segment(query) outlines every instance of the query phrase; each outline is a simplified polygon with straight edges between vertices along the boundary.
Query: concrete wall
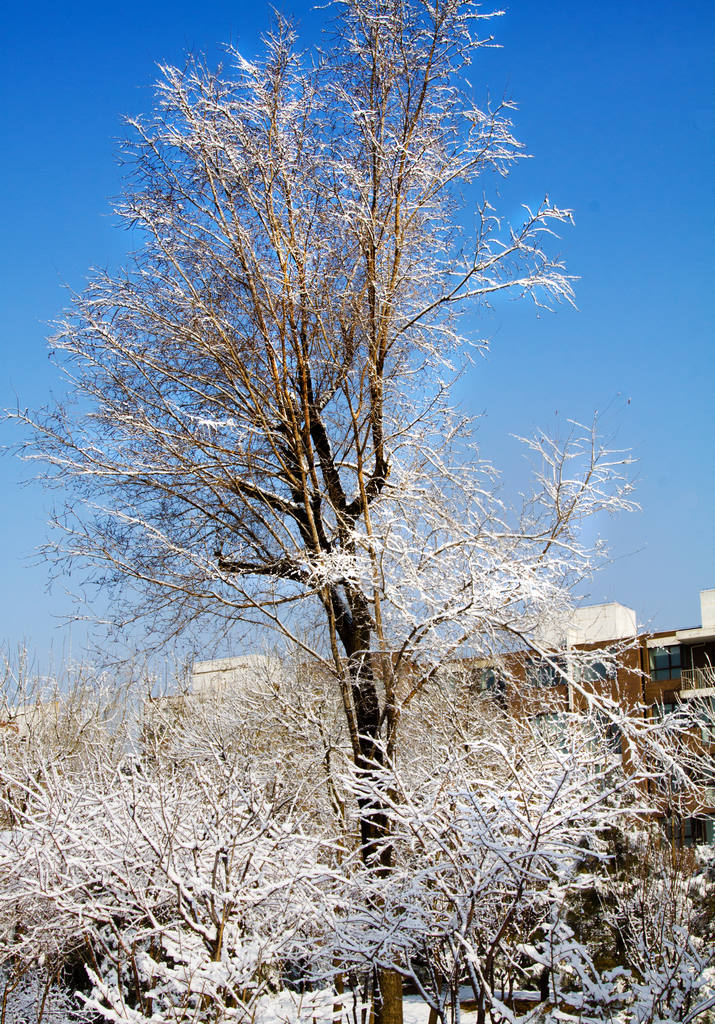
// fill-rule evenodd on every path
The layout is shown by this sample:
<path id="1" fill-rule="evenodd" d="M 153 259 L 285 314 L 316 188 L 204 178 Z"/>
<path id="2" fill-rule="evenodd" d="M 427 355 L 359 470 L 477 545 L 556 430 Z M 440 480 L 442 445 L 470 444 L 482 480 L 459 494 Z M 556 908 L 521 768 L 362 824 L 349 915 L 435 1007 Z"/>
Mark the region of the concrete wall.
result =
<path id="1" fill-rule="evenodd" d="M 238 657 L 195 662 L 192 668 L 191 689 L 193 693 L 202 694 L 210 692 L 221 692 L 228 689 L 249 691 L 264 689 L 283 678 L 284 672 L 283 662 L 275 656 L 252 654 Z"/>
<path id="2" fill-rule="evenodd" d="M 701 626 L 704 628 L 715 629 L 715 589 L 700 590 L 701 620 Z"/>
<path id="3" fill-rule="evenodd" d="M 619 603 L 614 602 L 575 609 L 567 635 L 569 646 L 630 638 L 637 636 L 637 624 L 635 611 Z"/>

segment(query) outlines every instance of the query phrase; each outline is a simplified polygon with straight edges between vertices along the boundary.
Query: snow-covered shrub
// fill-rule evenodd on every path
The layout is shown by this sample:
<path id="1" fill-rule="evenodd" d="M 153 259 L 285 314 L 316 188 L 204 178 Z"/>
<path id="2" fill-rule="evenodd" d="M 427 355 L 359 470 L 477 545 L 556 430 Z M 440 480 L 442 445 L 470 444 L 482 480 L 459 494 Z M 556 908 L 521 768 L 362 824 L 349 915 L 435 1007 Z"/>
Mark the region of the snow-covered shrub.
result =
<path id="1" fill-rule="evenodd" d="M 44 970 L 36 969 L 23 974 L 17 974 L 0 968 L 0 1024 L 93 1024 L 93 1016 L 84 1006 L 82 1001 L 66 983 Z"/>
<path id="2" fill-rule="evenodd" d="M 385 841 L 393 846 L 394 868 L 386 873 L 378 858 L 373 866 L 356 865 L 347 885 L 352 897 L 332 923 L 333 958 L 345 972 L 378 963 L 408 976 L 437 1014 L 445 1018 L 460 986 L 470 985 L 479 1019 L 520 1020 L 513 999 L 525 990 L 564 1019 L 648 1023 L 683 1020 L 709 1000 L 708 971 L 713 950 L 698 936 L 685 869 L 689 851 L 673 851 L 652 817 L 653 808 L 636 776 L 625 771 L 620 758 L 603 758 L 608 738 L 608 720 L 563 714 L 557 731 L 515 724 L 503 735 L 477 730 L 473 741 L 422 759 L 416 751 L 407 765 L 352 773 L 346 784 L 367 807 L 377 791 L 391 794 L 390 825 Z M 631 834 L 629 863 L 623 858 Z"/>
<path id="3" fill-rule="evenodd" d="M 88 981 L 85 1004 L 109 1020 L 177 1020 L 184 1014 L 196 1020 L 245 1020 L 257 998 L 274 982 L 282 959 L 297 943 L 309 941 L 321 869 L 317 859 L 318 841 L 307 832 L 291 799 L 284 800 L 275 776 L 269 793 L 246 763 L 208 759 L 179 764 L 168 759 L 148 765 L 139 756 L 129 756 L 111 770 L 99 765 L 78 775 L 62 774 L 49 763 L 33 776 L 10 780 L 25 796 L 15 810 L 15 827 L 4 832 L 0 849 L 0 958 L 29 971 L 49 957 L 57 964 L 81 952 Z"/>
<path id="4" fill-rule="evenodd" d="M 308 705 L 309 691 L 153 704 L 142 730 L 126 724 L 111 740 L 84 744 L 81 757 L 58 758 L 54 741 L 7 748 L 0 770 L 0 801 L 9 826 L 0 835 L 0 959 L 8 977 L 25 979 L 7 1008 L 19 1024 L 41 979 L 48 979 L 46 1013 L 55 1005 L 100 1021 L 244 1022 L 279 1011 L 290 1021 L 331 1006 L 330 987 L 353 989 L 334 999 L 347 1010 L 361 1004 L 378 970 L 396 971 L 411 981 L 437 1016 L 446 1017 L 461 985 L 469 985 L 479 1020 L 521 1021 L 524 999 L 539 1001 L 543 1018 L 650 1024 L 689 1020 L 708 1005 L 710 866 L 703 861 L 691 879 L 692 860 L 658 841 L 642 773 L 604 752 L 609 724 L 600 715 L 564 714 L 548 728 L 485 700 L 465 729 L 425 723 L 422 735 L 413 721 L 411 756 L 351 770 L 329 718 Z M 373 808 L 383 832 L 368 863 L 361 855 L 356 822 Z M 292 731 L 293 711 L 304 725 Z"/>

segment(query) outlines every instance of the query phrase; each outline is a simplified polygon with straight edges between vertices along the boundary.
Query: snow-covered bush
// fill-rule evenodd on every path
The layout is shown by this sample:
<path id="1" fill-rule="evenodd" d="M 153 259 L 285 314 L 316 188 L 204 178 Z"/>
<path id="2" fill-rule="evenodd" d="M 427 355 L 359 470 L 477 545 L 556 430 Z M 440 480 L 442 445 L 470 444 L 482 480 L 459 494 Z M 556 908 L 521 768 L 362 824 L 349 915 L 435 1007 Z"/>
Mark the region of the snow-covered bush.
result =
<path id="1" fill-rule="evenodd" d="M 608 722 L 599 714 L 562 714 L 557 727 L 514 715 L 488 697 L 472 710 L 468 728 L 425 722 L 421 746 L 415 722 L 410 756 L 356 770 L 341 748 L 339 731 L 327 742 L 332 716 L 308 708 L 294 678 L 282 693 L 151 702 L 142 727 L 113 725 L 112 758 L 104 738 L 84 745 L 81 759 L 56 757 L 55 744 L 35 735 L 29 747 L 8 748 L 0 770 L 0 801 L 8 824 L 0 840 L 0 959 L 11 984 L 3 1023 L 19 1024 L 33 999 L 52 1023 L 60 1012 L 91 1014 L 96 1021 L 256 1021 L 276 1007 L 296 1021 L 309 1003 L 327 1014 L 333 987 L 354 990 L 334 1000 L 346 1010 L 369 989 L 378 968 L 408 977 L 437 1016 L 446 1018 L 461 986 L 469 985 L 479 1020 L 522 1020 L 519 997 L 539 1000 L 542 1011 L 596 1021 L 619 1020 L 643 1024 L 686 1019 L 707 1006 L 710 954 L 707 909 L 714 885 L 703 857 L 693 878 L 690 851 L 677 853 L 661 838 L 640 775 L 607 752 Z M 378 844 L 369 863 L 361 857 L 358 818 L 378 803 L 390 800 L 383 842 L 392 855 L 387 863 Z M 290 727 L 294 712 L 303 721 L 302 730 Z"/>
<path id="2" fill-rule="evenodd" d="M 274 770 L 269 788 L 258 770 L 238 759 L 205 758 L 177 763 L 172 757 L 148 761 L 135 752 L 113 766 L 84 764 L 82 773 L 62 772 L 49 762 L 22 777 L 17 765 L 3 768 L 3 785 L 24 797 L 14 801 L 14 826 L 3 833 L 0 848 L 0 956 L 13 970 L 32 971 L 49 960 L 58 967 L 80 957 L 86 971 L 85 1005 L 100 1014 L 100 1019 L 123 1021 L 193 1019 L 248 1020 L 254 1002 L 277 980 L 283 958 L 310 938 L 319 901 L 314 892 L 325 872 L 318 863 L 319 840 L 308 832 L 292 798 L 282 796 L 278 772 Z"/>
<path id="3" fill-rule="evenodd" d="M 604 755 L 609 748 L 608 720 L 601 716 L 562 714 L 557 729 L 547 730 L 514 720 L 501 737 L 492 729 L 477 730 L 472 742 L 443 750 L 440 764 L 433 750 L 423 760 L 416 751 L 403 768 L 377 766 L 369 772 L 352 772 L 346 784 L 368 806 L 375 791 L 391 793 L 389 841 L 394 851 L 394 869 L 357 865 L 347 883 L 351 898 L 332 922 L 333 961 L 347 972 L 379 963 L 408 977 L 438 1016 L 445 1019 L 461 985 L 471 987 L 478 1020 L 519 1020 L 514 997 L 529 991 L 562 1020 L 629 1021 L 647 1024 L 685 1020 L 708 1005 L 713 950 L 697 926 L 689 876 L 692 852 L 672 849 L 656 821 L 639 775 L 624 771 L 622 759 Z M 709 885 L 700 875 L 701 901 Z"/>
<path id="4" fill-rule="evenodd" d="M 24 974 L 18 974 L 1 969 L 0 974 L 0 1021 L 4 1024 L 93 1024 L 93 1016 L 80 999 L 65 982 L 42 969 L 34 969 Z"/>

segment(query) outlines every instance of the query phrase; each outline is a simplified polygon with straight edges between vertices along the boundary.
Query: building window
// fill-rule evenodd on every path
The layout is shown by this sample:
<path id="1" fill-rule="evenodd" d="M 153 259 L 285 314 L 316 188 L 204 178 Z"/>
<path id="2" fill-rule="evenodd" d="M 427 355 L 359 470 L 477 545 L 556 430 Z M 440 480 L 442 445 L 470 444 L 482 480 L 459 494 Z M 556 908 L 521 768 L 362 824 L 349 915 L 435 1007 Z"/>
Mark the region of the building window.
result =
<path id="1" fill-rule="evenodd" d="M 622 755 L 623 743 L 622 731 L 619 725 L 613 722 L 609 722 L 606 729 L 606 745 L 609 752 L 615 754 Z"/>
<path id="2" fill-rule="evenodd" d="M 563 669 L 557 660 L 551 661 L 540 659 L 527 662 L 526 669 L 526 681 L 531 686 L 541 688 L 549 688 L 566 682 Z"/>
<path id="3" fill-rule="evenodd" d="M 669 701 L 661 701 L 651 706 L 651 717 L 656 720 L 664 720 L 669 715 L 675 712 L 677 707 L 676 703 Z"/>
<path id="4" fill-rule="evenodd" d="M 659 681 L 673 679 L 679 679 L 681 674 L 681 648 L 677 645 L 664 647 L 652 648 L 649 651 L 650 674 L 653 681 Z"/>
<path id="5" fill-rule="evenodd" d="M 704 742 L 711 743 L 715 743 L 715 698 L 711 697 L 703 702 L 703 706 L 700 717 L 701 723 L 701 737 Z"/>
<path id="6" fill-rule="evenodd" d="M 566 722 L 562 713 L 558 712 L 549 712 L 533 716 L 531 720 L 536 734 L 549 746 L 554 746 L 563 751 L 566 749 L 567 731 Z"/>
<path id="7" fill-rule="evenodd" d="M 576 677 L 580 682 L 587 683 L 591 683 L 604 682 L 610 679 L 616 678 L 617 671 L 615 662 L 596 660 L 592 660 L 581 664 L 577 664 L 575 668 L 575 673 Z"/>
<path id="8" fill-rule="evenodd" d="M 595 754 L 606 755 L 609 761 L 612 754 L 622 755 L 623 739 L 622 731 L 618 723 L 611 720 L 605 713 L 598 711 L 594 714 L 589 731 L 592 737 L 590 744 Z"/>
<path id="9" fill-rule="evenodd" d="M 504 694 L 506 687 L 505 681 L 494 668 L 488 667 L 480 669 L 479 687 L 481 691 L 496 696 L 500 696 Z"/>
<path id="10" fill-rule="evenodd" d="M 709 815 L 694 817 L 684 817 L 674 814 L 665 818 L 665 829 L 667 837 L 677 845 L 689 847 L 697 845 L 713 845 L 715 839 L 714 818 Z"/>
<path id="11" fill-rule="evenodd" d="M 708 828 L 708 819 L 701 817 L 688 817 L 683 820 L 683 845 L 688 846 L 707 844 L 712 835 L 712 827 Z"/>

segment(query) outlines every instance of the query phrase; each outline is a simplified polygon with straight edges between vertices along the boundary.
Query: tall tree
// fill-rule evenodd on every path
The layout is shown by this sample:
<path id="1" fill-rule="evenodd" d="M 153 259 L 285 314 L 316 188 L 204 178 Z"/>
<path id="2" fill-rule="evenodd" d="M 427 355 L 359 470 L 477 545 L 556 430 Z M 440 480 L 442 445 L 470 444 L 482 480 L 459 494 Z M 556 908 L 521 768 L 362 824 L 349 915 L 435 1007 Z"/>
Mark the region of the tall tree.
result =
<path id="1" fill-rule="evenodd" d="M 340 0 L 332 37 L 324 49 L 301 55 L 291 26 L 280 19 L 255 62 L 229 49 L 229 70 L 213 72 L 194 59 L 182 70 L 164 66 L 152 117 L 131 121 L 128 188 L 116 210 L 140 240 L 129 269 L 119 274 L 97 272 L 52 342 L 71 386 L 69 403 L 26 418 L 35 429 L 31 448 L 70 489 L 60 552 L 91 568 L 97 582 L 115 587 L 117 614 L 144 612 L 160 637 L 210 616 L 225 627 L 258 620 L 296 636 L 296 602 L 319 609 L 324 627 L 312 653 L 330 662 L 339 686 L 355 762 L 365 770 L 395 752 L 401 711 L 439 663 L 466 642 L 483 646 L 532 635 L 543 613 L 563 604 L 564 585 L 591 563 L 576 538 L 582 515 L 625 502 L 611 483 L 615 466 L 587 437 L 562 449 L 544 440 L 534 443 L 543 470 L 536 493 L 518 516 L 510 516 L 495 496 L 491 473 L 455 456 L 464 449 L 457 420 L 447 409 L 452 358 L 463 344 L 456 315 L 499 291 L 511 291 L 547 305 L 572 296 L 568 277 L 542 247 L 553 226 L 570 218 L 546 200 L 517 226 L 504 225 L 485 197 L 459 221 L 461 197 L 488 190 L 524 153 L 512 134 L 509 104 L 479 107 L 463 74 L 488 39 L 479 34 L 490 18 L 468 0 Z M 380 807 L 362 808 L 363 855 L 389 870 L 392 853 Z"/>

